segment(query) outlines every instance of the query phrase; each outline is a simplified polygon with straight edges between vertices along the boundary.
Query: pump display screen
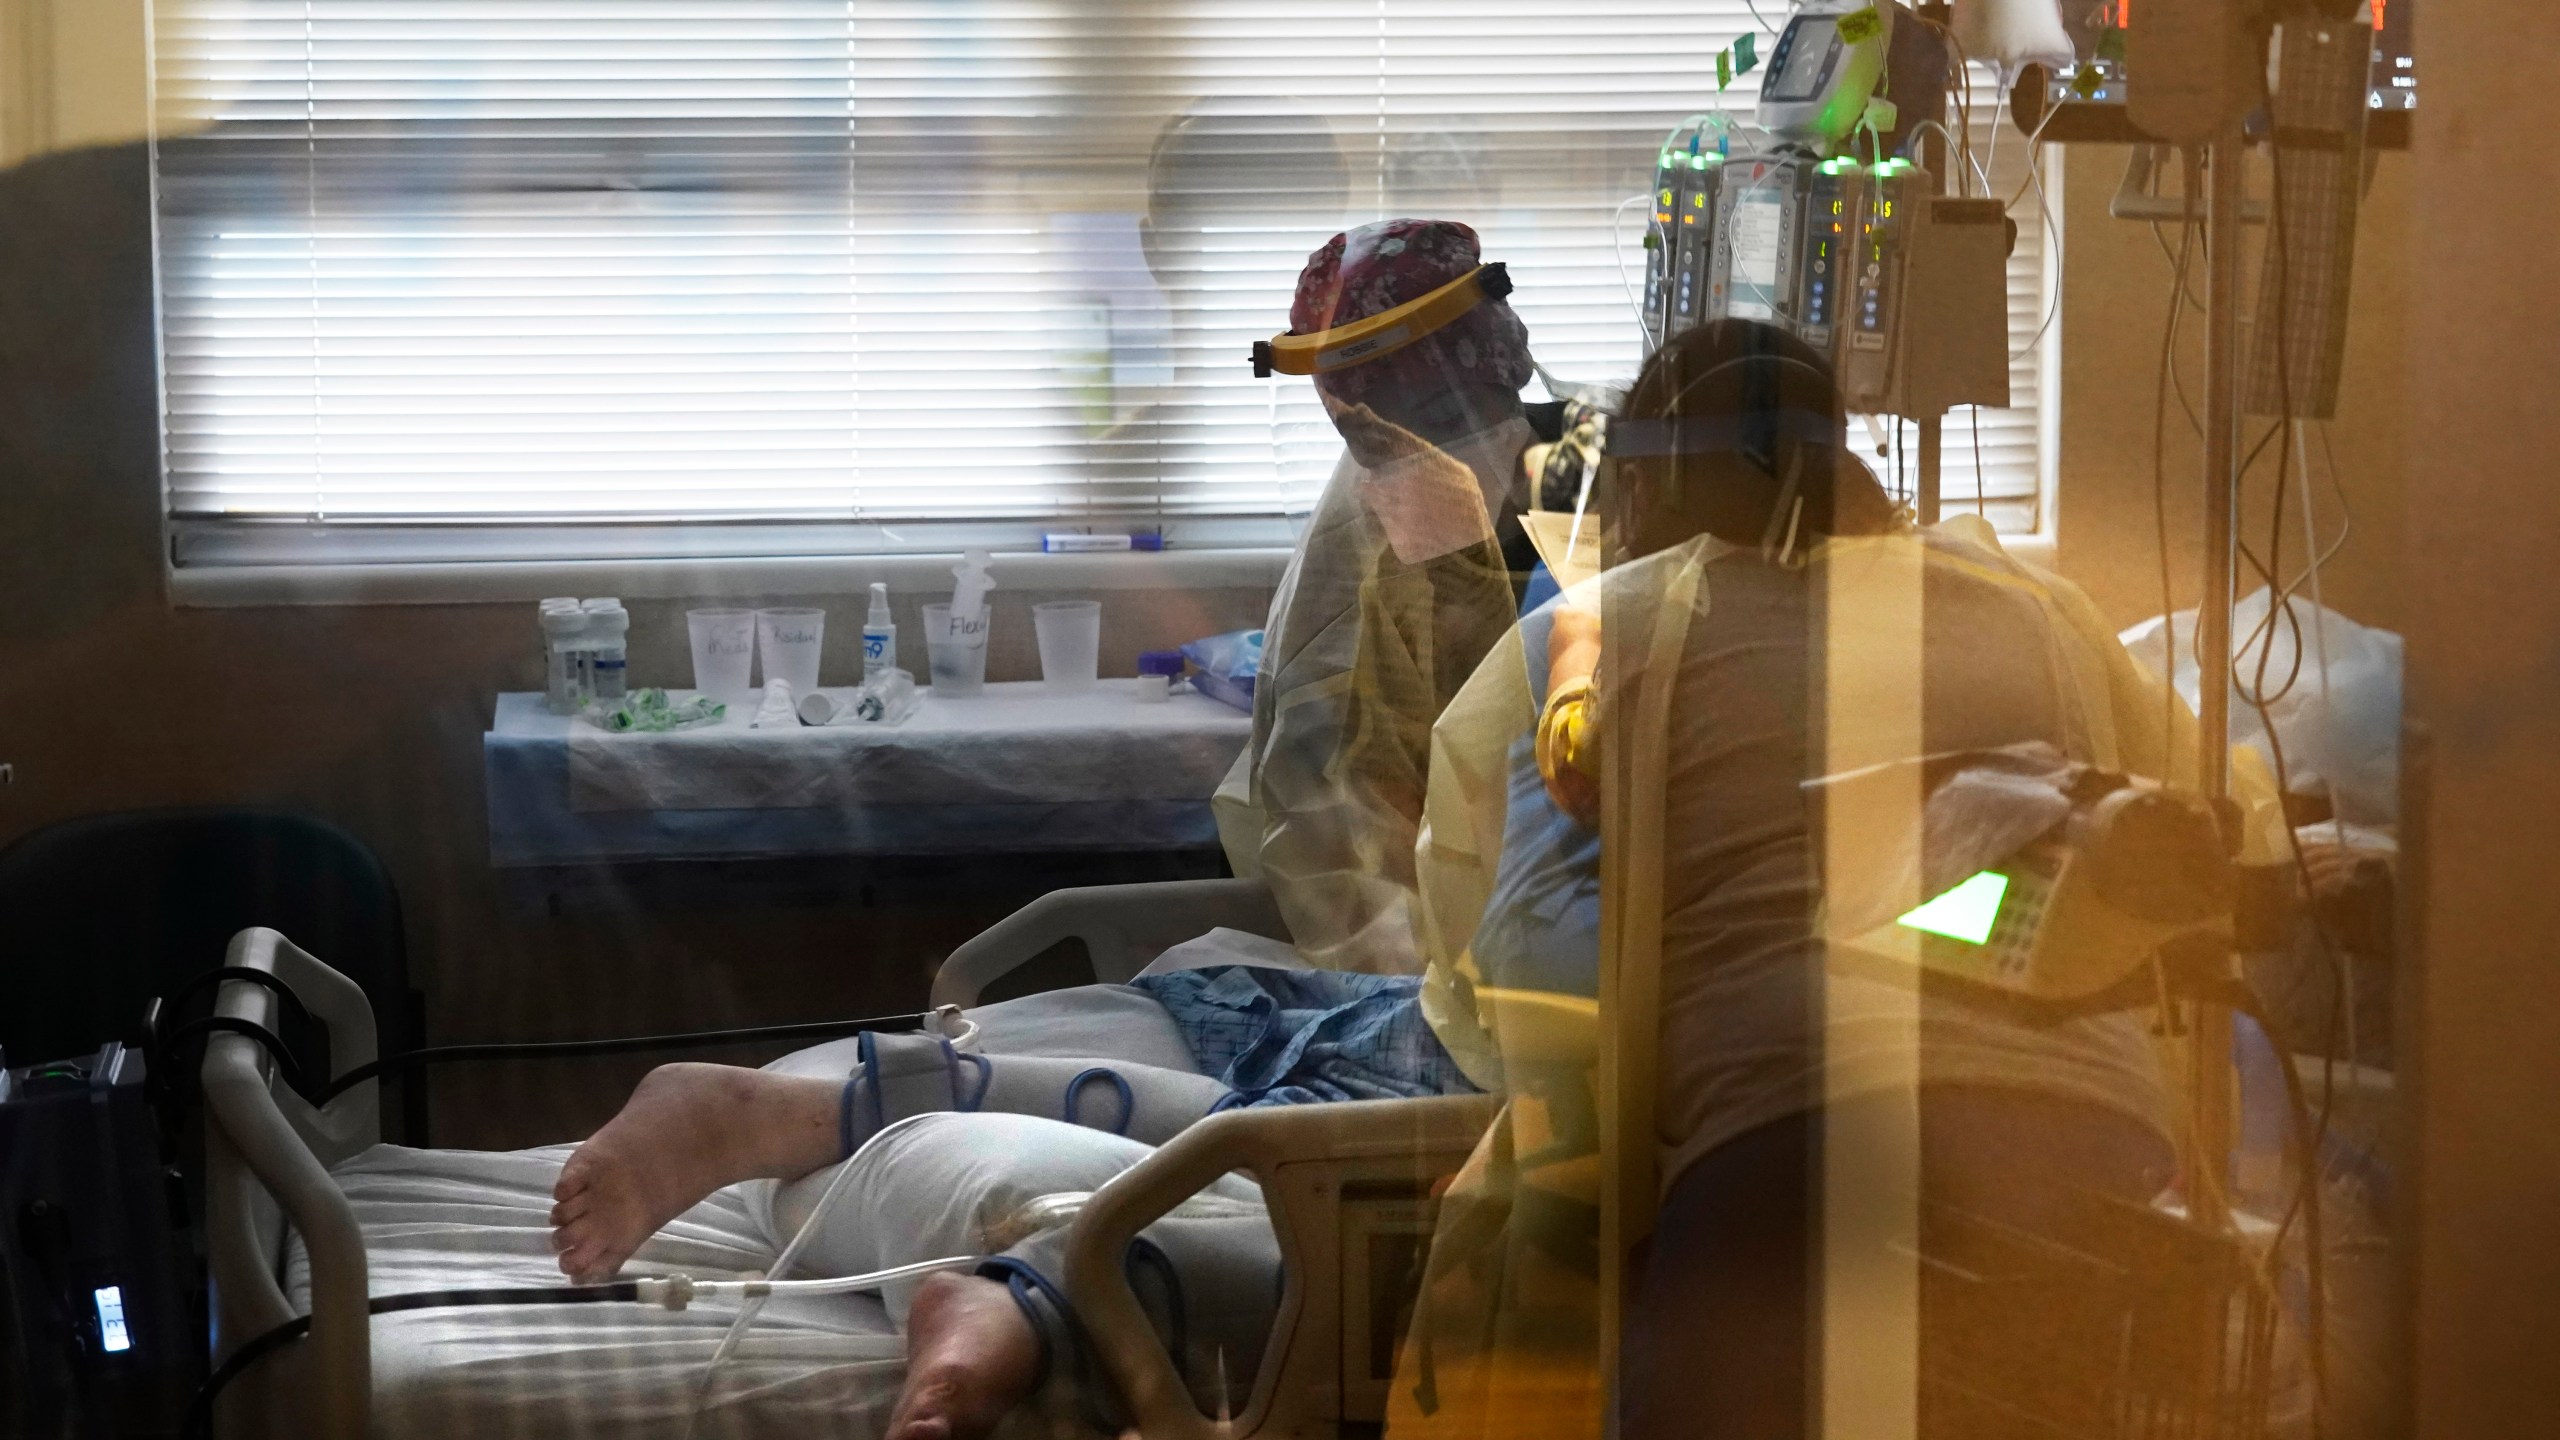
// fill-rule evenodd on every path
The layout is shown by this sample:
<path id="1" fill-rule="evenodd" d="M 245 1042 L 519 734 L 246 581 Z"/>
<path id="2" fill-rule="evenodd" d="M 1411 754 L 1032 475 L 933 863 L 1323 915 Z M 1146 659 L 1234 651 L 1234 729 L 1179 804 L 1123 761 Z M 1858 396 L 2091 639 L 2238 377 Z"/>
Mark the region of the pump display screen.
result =
<path id="1" fill-rule="evenodd" d="M 1805 16 L 1790 24 L 1761 95 L 1764 100 L 1795 103 L 1818 99 L 1833 67 L 1834 58 L 1840 47 L 1836 18 Z"/>
<path id="2" fill-rule="evenodd" d="M 2416 69 L 2411 30 L 2411 0 L 2375 0 L 2372 7 L 2376 32 L 2370 98 L 2371 109 L 2386 111 L 2414 110 L 2416 105 Z"/>
<path id="3" fill-rule="evenodd" d="M 1736 318 L 1770 320 L 1778 316 L 1778 292 L 1785 232 L 1784 195 L 1772 187 L 1746 190 L 1736 196 L 1729 218 L 1730 284 L 1727 313 Z"/>
<path id="4" fill-rule="evenodd" d="M 2009 877 L 1996 871 L 1982 871 L 1899 917 L 1898 925 L 1974 945 L 1986 944 L 1992 935 L 2010 882 Z"/>
<path id="5" fill-rule="evenodd" d="M 125 1313 L 123 1297 L 120 1286 L 97 1286 L 93 1291 L 93 1301 L 97 1315 L 101 1348 L 106 1353 L 120 1353 L 130 1351 L 133 1343 Z"/>

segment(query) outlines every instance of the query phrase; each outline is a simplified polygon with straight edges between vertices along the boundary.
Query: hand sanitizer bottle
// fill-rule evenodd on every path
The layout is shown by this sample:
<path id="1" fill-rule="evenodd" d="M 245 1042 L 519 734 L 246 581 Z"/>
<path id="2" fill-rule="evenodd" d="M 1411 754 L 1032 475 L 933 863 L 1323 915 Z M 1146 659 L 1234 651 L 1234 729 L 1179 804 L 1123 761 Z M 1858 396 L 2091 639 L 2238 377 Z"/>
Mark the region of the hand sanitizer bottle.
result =
<path id="1" fill-rule="evenodd" d="M 883 682 L 897 663 L 895 626 L 892 621 L 887 589 L 884 582 L 873 582 L 870 587 L 869 611 L 862 632 L 863 658 L 863 683 L 866 689 Z"/>

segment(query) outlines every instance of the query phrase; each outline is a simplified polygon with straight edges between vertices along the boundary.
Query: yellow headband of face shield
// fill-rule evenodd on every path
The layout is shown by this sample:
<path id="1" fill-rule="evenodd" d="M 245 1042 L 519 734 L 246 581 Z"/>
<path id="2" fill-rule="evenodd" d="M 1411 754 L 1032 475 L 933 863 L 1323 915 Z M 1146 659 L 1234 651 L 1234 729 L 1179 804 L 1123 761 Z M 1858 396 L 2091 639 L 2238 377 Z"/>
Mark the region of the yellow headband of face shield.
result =
<path id="1" fill-rule="evenodd" d="M 1338 371 L 1391 354 L 1442 329 L 1483 302 L 1505 298 L 1513 290 L 1504 263 L 1488 263 L 1412 301 L 1367 318 L 1309 334 L 1284 333 L 1253 345 L 1251 360 L 1256 378 L 1269 378 L 1272 374 L 1313 375 Z"/>

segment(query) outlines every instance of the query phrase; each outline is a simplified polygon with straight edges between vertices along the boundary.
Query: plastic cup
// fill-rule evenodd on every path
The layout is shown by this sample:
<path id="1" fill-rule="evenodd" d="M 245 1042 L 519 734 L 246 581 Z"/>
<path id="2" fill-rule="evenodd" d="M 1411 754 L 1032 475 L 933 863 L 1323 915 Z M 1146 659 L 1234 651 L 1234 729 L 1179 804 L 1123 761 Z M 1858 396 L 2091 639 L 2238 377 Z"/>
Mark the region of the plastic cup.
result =
<path id="1" fill-rule="evenodd" d="M 825 612 L 814 608 L 785 608 L 756 610 L 756 636 L 765 682 L 781 679 L 790 683 L 794 697 L 810 694 L 818 688 Z"/>
<path id="2" fill-rule="evenodd" d="M 931 604 L 921 607 L 933 695 L 940 698 L 966 698 L 979 695 L 983 689 L 988 628 L 988 613 L 982 605 L 974 616 L 955 621 L 949 604 Z"/>
<path id="3" fill-rule="evenodd" d="M 1099 601 L 1069 601 L 1037 604 L 1032 608 L 1044 682 L 1052 691 L 1068 693 L 1090 690 L 1097 682 L 1101 607 Z"/>
<path id="4" fill-rule="evenodd" d="M 687 611 L 695 690 L 717 698 L 743 697 L 751 691 L 751 669 L 755 652 L 755 611 L 743 609 L 705 609 Z"/>

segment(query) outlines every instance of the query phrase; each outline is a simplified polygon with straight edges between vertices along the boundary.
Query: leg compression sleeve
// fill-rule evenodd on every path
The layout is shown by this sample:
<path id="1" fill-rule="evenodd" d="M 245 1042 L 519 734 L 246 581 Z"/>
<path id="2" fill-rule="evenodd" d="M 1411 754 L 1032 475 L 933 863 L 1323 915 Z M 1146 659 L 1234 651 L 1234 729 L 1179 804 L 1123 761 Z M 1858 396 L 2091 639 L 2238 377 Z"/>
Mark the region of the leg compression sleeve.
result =
<path id="1" fill-rule="evenodd" d="M 1209 1113 L 1230 1092 L 1209 1077 L 1146 1065 L 1013 1056 L 990 1057 L 957 1053 L 943 1038 L 929 1034 L 864 1034 L 856 1068 L 847 1081 L 841 1112 L 842 1139 L 847 1156 L 887 1124 L 919 1113 L 979 1111 L 1057 1119 L 1157 1145 Z"/>
<path id="2" fill-rule="evenodd" d="M 1008 1281 L 1047 1349 L 1054 1401 L 1064 1402 L 1080 1374 L 1099 1375 L 1054 1282 L 1063 1282 L 1064 1228 L 1052 1228 L 1008 1244 L 1017 1211 L 1042 1196 L 1096 1190 L 1149 1153 L 1149 1146 L 1098 1130 L 1035 1117 L 988 1113 L 937 1115 L 897 1129 L 851 1162 L 856 1171 L 806 1252 L 803 1274 L 848 1274 L 950 1255 L 994 1253 L 986 1273 Z M 1214 1413 L 1222 1385 L 1232 1407 L 1242 1410 L 1278 1305 L 1278 1246 L 1257 1186 L 1240 1176 L 1226 1176 L 1142 1233 L 1130 1260 L 1133 1289 L 1207 1413 Z M 784 1238 L 796 1230 L 838 1169 L 832 1166 L 779 1188 L 774 1205 L 776 1229 Z M 882 1299 L 902 1326 L 916 1281 L 884 1288 Z"/>

